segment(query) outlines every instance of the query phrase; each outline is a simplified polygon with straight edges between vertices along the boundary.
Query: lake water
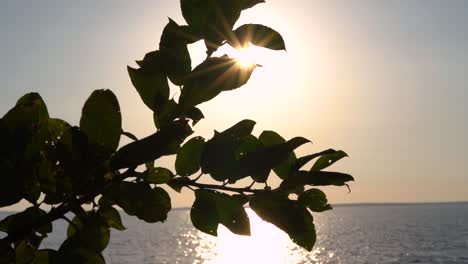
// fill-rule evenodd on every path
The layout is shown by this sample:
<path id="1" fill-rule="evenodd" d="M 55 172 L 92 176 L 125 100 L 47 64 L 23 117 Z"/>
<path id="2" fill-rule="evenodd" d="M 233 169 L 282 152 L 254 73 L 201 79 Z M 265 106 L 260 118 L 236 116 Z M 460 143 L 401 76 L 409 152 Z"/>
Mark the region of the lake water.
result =
<path id="1" fill-rule="evenodd" d="M 312 252 L 308 252 L 294 245 L 284 233 L 273 226 L 261 221 L 250 209 L 252 237 L 243 237 L 234 235 L 221 226 L 218 237 L 210 237 L 194 229 L 190 223 L 189 210 L 172 210 L 166 223 L 162 224 L 147 224 L 135 218 L 124 217 L 123 221 L 128 230 L 121 232 L 112 230 L 111 242 L 104 254 L 108 263 L 116 264 L 133 263 L 232 263 L 240 264 L 247 263 L 263 264 L 284 263 L 468 263 L 468 203 L 454 203 L 450 204 L 380 205 L 360 205 L 336 206 L 335 210 L 315 215 L 315 222 L 318 233 L 318 240 Z M 55 226 L 56 232 L 43 244 L 48 247 L 57 248 L 66 228 L 66 222 L 58 222 Z M 4 217 L 6 213 L 0 213 L 0 218 Z"/>

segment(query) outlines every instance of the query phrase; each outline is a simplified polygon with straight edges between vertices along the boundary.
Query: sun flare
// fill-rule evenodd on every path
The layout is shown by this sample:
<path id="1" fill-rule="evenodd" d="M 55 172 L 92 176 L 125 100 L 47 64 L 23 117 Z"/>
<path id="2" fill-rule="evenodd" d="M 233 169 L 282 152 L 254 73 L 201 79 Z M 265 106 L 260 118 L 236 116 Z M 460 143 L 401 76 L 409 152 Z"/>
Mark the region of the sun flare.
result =
<path id="1" fill-rule="evenodd" d="M 258 47 L 252 45 L 238 49 L 233 48 L 229 48 L 227 52 L 229 56 L 236 59 L 239 64 L 240 65 L 245 68 L 249 67 L 253 65 L 258 65 L 262 62 L 261 53 Z"/>

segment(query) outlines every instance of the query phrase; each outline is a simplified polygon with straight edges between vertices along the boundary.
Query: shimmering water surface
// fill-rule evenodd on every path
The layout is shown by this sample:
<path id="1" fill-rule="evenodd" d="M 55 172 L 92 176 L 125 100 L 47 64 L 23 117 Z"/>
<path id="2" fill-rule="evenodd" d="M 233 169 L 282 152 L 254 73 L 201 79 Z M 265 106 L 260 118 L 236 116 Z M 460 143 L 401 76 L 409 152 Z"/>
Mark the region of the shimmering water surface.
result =
<path id="1" fill-rule="evenodd" d="M 195 230 L 190 223 L 189 210 L 173 210 L 165 224 L 147 224 L 134 218 L 124 217 L 124 224 L 128 229 L 123 232 L 112 231 L 112 240 L 105 254 L 107 263 L 241 263 L 271 264 L 276 263 L 468 263 L 468 204 L 459 204 L 381 205 L 366 205 L 338 206 L 332 211 L 314 215 L 318 236 L 318 240 L 312 252 L 308 252 L 294 245 L 284 233 L 273 226 L 261 221 L 252 211 L 248 210 L 251 220 L 252 237 L 243 237 L 234 235 L 221 226 L 217 238 L 206 235 Z M 45 242 L 45 246 L 55 248 L 63 237 L 66 226 L 66 222 L 60 222 L 55 225 L 57 231 Z M 5 213 L 0 213 L 0 217 L 4 217 Z"/>

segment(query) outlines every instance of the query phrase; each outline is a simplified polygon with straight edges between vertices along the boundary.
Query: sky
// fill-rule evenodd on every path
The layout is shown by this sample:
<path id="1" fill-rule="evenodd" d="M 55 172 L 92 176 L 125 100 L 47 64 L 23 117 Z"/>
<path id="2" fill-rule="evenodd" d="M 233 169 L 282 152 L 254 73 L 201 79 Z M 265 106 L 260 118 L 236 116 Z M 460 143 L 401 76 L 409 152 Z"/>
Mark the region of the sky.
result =
<path id="1" fill-rule="evenodd" d="M 465 152 L 468 147 L 468 86 L 468 32 L 465 27 L 468 23 L 468 1 L 409 0 L 379 1 L 369 0 L 325 1 L 297 0 L 291 1 L 269 0 L 263 4 L 244 12 L 237 25 L 245 23 L 261 23 L 273 28 L 282 34 L 286 42 L 287 53 L 259 49 L 255 56 L 263 67 L 256 70 L 248 84 L 240 89 L 222 94 L 212 101 L 201 105 L 206 117 L 196 127 L 196 135 L 211 137 L 214 129 L 221 131 L 243 119 L 257 120 L 256 133 L 266 130 L 275 130 L 285 137 L 304 136 L 314 142 L 298 150 L 301 155 L 331 148 L 342 149 L 351 156 L 330 169 L 352 174 L 357 180 L 351 184 L 351 194 L 344 188 L 326 188 L 330 203 L 431 202 L 468 201 L 468 165 Z M 114 0 L 92 1 L 21 0 L 0 2 L 0 90 L 0 116 L 4 115 L 24 93 L 38 91 L 47 103 L 51 116 L 64 119 L 75 125 L 79 122 L 82 105 L 94 89 L 108 88 L 116 93 L 122 109 L 124 129 L 142 137 L 155 132 L 150 112 L 140 100 L 126 72 L 126 65 L 136 66 L 134 61 L 143 58 L 144 54 L 157 48 L 162 30 L 169 17 L 184 25 L 177 0 L 148 0 L 134 1 Z M 181 195 L 171 192 L 174 207 L 189 206 L 193 198 L 187 190 Z M 204 59 L 204 44 L 196 43 L 190 47 L 194 67 Z M 169 158 L 158 165 L 172 166 Z M 218 55 L 230 50 L 222 49 Z"/>

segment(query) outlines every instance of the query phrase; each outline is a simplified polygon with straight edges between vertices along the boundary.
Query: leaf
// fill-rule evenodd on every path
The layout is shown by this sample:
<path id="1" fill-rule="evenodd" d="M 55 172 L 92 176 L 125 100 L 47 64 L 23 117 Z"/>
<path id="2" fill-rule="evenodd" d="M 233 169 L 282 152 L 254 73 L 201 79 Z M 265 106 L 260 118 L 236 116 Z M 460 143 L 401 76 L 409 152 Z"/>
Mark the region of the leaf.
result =
<path id="1" fill-rule="evenodd" d="M 169 85 L 166 77 L 160 68 L 162 61 L 161 54 L 157 51 L 145 55 L 143 62 L 144 67 L 140 69 L 135 69 L 128 66 L 127 69 L 133 85 L 136 89 L 145 105 L 155 112 L 169 97 Z"/>
<path id="2" fill-rule="evenodd" d="M 213 191 L 205 190 L 198 190 L 195 192 L 196 198 L 190 213 L 192 222 L 194 226 L 201 231 L 211 235 L 217 236 L 218 225 L 222 224 L 228 228 L 232 232 L 239 235 L 250 235 L 250 223 L 247 215 L 239 199 L 229 196 L 229 195 Z"/>
<path id="3" fill-rule="evenodd" d="M 221 57 L 213 57 L 206 60 L 194 69 L 188 77 L 186 81 L 180 97 L 179 102 L 182 107 L 187 109 L 212 99 L 222 92 L 236 89 L 246 84 L 256 66 L 242 67 L 236 60 L 225 56 Z"/>
<path id="4" fill-rule="evenodd" d="M 187 28 L 182 28 L 170 18 L 169 22 L 164 29 L 161 37 L 160 46 L 161 55 L 164 61 L 163 68 L 164 72 L 175 85 L 182 85 L 184 82 L 185 76 L 191 72 L 191 60 L 189 52 L 187 48 L 187 43 L 193 41 L 194 35 L 187 32 Z"/>
<path id="5" fill-rule="evenodd" d="M 336 151 L 332 149 L 329 149 L 318 153 L 316 153 L 302 157 L 297 159 L 292 169 L 293 171 L 297 171 L 303 167 L 306 164 L 312 160 L 323 155 L 333 153 Z"/>
<path id="6" fill-rule="evenodd" d="M 171 209 L 171 203 L 169 195 L 163 189 L 158 187 L 153 189 L 147 183 L 140 183 L 122 182 L 118 185 L 114 186 L 104 194 L 106 198 L 118 205 L 129 215 L 134 215 L 143 220 L 149 223 L 163 222 L 167 219 L 167 214 Z"/>
<path id="7" fill-rule="evenodd" d="M 266 3 L 265 2 L 264 0 L 240 0 L 241 4 L 241 5 L 242 10 L 248 9 L 253 7 L 258 4 L 262 3 Z"/>
<path id="8" fill-rule="evenodd" d="M 195 173 L 200 169 L 200 165 L 203 152 L 205 144 L 205 140 L 201 137 L 194 137 L 182 146 L 177 155 L 175 166 L 177 174 L 181 176 L 189 176 Z"/>
<path id="9" fill-rule="evenodd" d="M 93 214 L 91 214 L 83 219 L 79 219 L 82 221 L 82 225 L 65 240 L 60 247 L 56 259 L 57 263 L 69 262 L 71 260 L 75 263 L 100 263 L 95 261 L 95 260 L 100 258 L 100 254 L 108 245 L 110 238 L 110 231 L 103 219 Z"/>
<path id="10" fill-rule="evenodd" d="M 126 229 L 123 225 L 119 211 L 114 208 L 115 207 L 109 206 L 107 207 L 101 207 L 98 211 L 100 217 L 106 221 L 109 227 L 116 229 L 121 231 Z"/>
<path id="11" fill-rule="evenodd" d="M 328 204 L 328 201 L 324 192 L 318 189 L 310 189 L 306 191 L 305 191 L 299 195 L 298 199 L 299 203 L 300 203 L 307 207 L 311 210 L 315 212 L 321 212 L 332 209 L 331 205 Z"/>
<path id="12" fill-rule="evenodd" d="M 295 148 L 296 148 L 303 144 L 310 142 L 306 138 L 296 137 L 284 143 L 280 144 L 263 147 L 256 150 L 248 153 L 242 157 L 239 161 L 239 166 L 241 169 L 240 177 L 243 177 L 260 175 L 262 177 L 254 177 L 254 180 L 258 182 L 266 182 L 268 175 L 268 171 L 276 167 L 286 160 L 287 160 Z"/>
<path id="13" fill-rule="evenodd" d="M 158 168 L 148 168 L 145 172 L 143 176 L 144 180 L 149 183 L 156 184 L 161 184 L 168 183 L 174 176 L 174 174 L 168 169 L 160 167 L 156 167 Z"/>
<path id="14" fill-rule="evenodd" d="M 45 215 L 47 213 L 43 210 L 35 207 L 30 207 L 22 212 L 12 215 L 5 217 L 0 223 L 0 231 L 8 233 L 8 234 L 20 232 L 22 230 L 27 227 L 30 227 L 38 221 L 40 217 Z M 44 235 L 52 232 L 52 224 L 48 223 L 36 229 L 35 231 Z"/>
<path id="15" fill-rule="evenodd" d="M 108 150 L 112 151 L 116 150 L 119 144 L 122 128 L 122 120 L 119 103 L 114 93 L 109 90 L 96 90 L 91 95 L 86 102 L 83 108 L 80 123 L 80 127 L 92 141 L 107 148 Z"/>
<path id="16" fill-rule="evenodd" d="M 285 179 L 290 173 L 296 161 L 296 156 L 294 152 L 291 152 L 287 158 L 282 162 L 280 164 L 273 168 L 274 172 L 282 179 Z M 260 135 L 259 139 L 263 144 L 265 146 L 271 146 L 281 144 L 286 142 L 286 140 L 277 133 L 273 131 L 265 131 Z"/>
<path id="17" fill-rule="evenodd" d="M 33 264 L 45 264 L 54 263 L 54 257 L 56 256 L 57 252 L 57 251 L 49 249 L 44 249 L 40 250 L 35 251 L 35 255 L 34 260 L 30 263 Z"/>
<path id="18" fill-rule="evenodd" d="M 181 0 L 181 9 L 184 18 L 190 27 L 203 36 L 209 55 L 220 46 L 222 42 L 232 34 L 232 28 L 239 17 L 242 9 L 241 2 L 239 1 L 225 0 L 219 0 L 215 1 L 209 0 Z"/>
<path id="19" fill-rule="evenodd" d="M 293 242 L 311 252 L 316 240 L 316 234 L 312 216 L 304 206 L 290 200 L 286 197 L 271 193 L 261 193 L 253 196 L 250 201 L 250 206 L 260 218 L 276 226 L 288 234 Z"/>
<path id="20" fill-rule="evenodd" d="M 201 164 L 202 172 L 206 174 L 210 174 L 212 178 L 218 181 L 223 181 L 229 179 L 233 179 L 238 178 L 238 173 L 240 166 L 236 157 L 236 151 L 241 144 L 244 138 L 251 134 L 256 122 L 249 120 L 243 120 L 221 133 L 216 133 L 205 145 L 202 157 Z"/>
<path id="21" fill-rule="evenodd" d="M 192 120 L 192 126 L 195 126 L 200 120 L 204 118 L 204 116 L 201 110 L 200 109 L 196 107 L 193 107 L 189 109 L 182 115 Z"/>
<path id="22" fill-rule="evenodd" d="M 181 192 L 182 188 L 186 186 L 185 183 L 189 183 L 192 181 L 188 178 L 182 177 L 180 177 L 176 179 L 178 180 L 172 179 L 166 184 L 170 187 L 175 191 L 179 193 Z"/>
<path id="23" fill-rule="evenodd" d="M 351 175 L 343 173 L 323 171 L 299 171 L 294 175 L 285 179 L 281 184 L 280 187 L 284 189 L 288 189 L 306 185 L 317 186 L 328 186 L 332 185 L 337 186 L 343 186 L 350 181 L 354 181 L 354 179 Z"/>
<path id="24" fill-rule="evenodd" d="M 311 171 L 319 171 L 324 169 L 332 165 L 336 162 L 343 158 L 348 156 L 346 153 L 340 150 L 341 151 L 336 151 L 332 153 L 325 154 L 320 157 L 311 168 Z"/>
<path id="25" fill-rule="evenodd" d="M 6 243 L 2 241 L 0 241 L 0 263 L 14 263 L 15 253 L 15 252 L 11 247 L 11 245 Z"/>
<path id="26" fill-rule="evenodd" d="M 236 48 L 241 48 L 247 46 L 249 42 L 257 46 L 268 48 L 274 50 L 286 50 L 285 44 L 283 38 L 279 33 L 272 29 L 263 25 L 255 24 L 246 24 L 241 26 L 234 31 L 236 37 L 230 40 L 231 45 Z"/>
<path id="27" fill-rule="evenodd" d="M 178 123 L 174 122 L 152 135 L 140 140 L 131 143 L 118 150 L 111 160 L 111 167 L 114 169 L 121 169 L 136 166 L 153 161 L 163 156 L 177 153 L 181 143 L 193 132 L 187 124 Z"/>
<path id="28" fill-rule="evenodd" d="M 34 257 L 35 250 L 32 246 L 28 245 L 27 241 L 24 240 L 20 242 L 18 246 L 16 246 L 15 251 L 16 258 L 15 259 L 15 263 L 20 264 L 26 264 L 31 262 Z"/>
<path id="29" fill-rule="evenodd" d="M 17 102 L 14 108 L 7 112 L 7 113 L 3 118 L 4 124 L 12 131 L 20 129 L 21 130 L 30 130 L 35 128 L 40 121 L 46 121 L 49 117 L 47 107 L 40 95 L 37 93 L 28 93 L 20 98 Z"/>
<path id="30" fill-rule="evenodd" d="M 180 112 L 180 108 L 178 104 L 172 99 L 162 103 L 162 105 L 153 113 L 153 117 L 154 123 L 156 128 L 160 129 L 168 125 L 170 125 L 173 120 L 179 116 Z"/>

